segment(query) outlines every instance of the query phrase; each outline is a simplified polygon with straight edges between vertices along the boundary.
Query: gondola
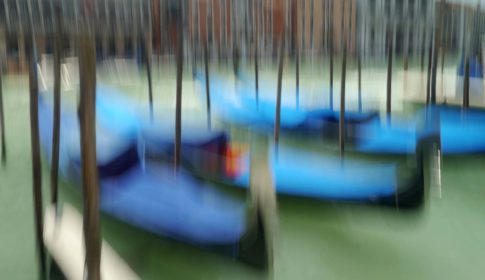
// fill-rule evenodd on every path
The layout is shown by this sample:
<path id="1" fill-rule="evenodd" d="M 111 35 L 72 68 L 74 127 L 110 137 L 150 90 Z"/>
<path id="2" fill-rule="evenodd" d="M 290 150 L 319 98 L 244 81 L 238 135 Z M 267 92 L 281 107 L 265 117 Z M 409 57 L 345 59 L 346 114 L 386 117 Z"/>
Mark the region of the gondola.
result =
<path id="1" fill-rule="evenodd" d="M 383 164 L 347 159 L 342 163 L 339 158 L 297 150 L 285 145 L 280 145 L 276 156 L 275 149 L 268 149 L 268 156 L 275 181 L 276 190 L 278 194 L 336 201 L 351 201 L 366 202 L 413 207 L 421 204 L 424 191 L 422 153 L 433 135 L 416 145 L 416 164 L 411 167 L 392 163 Z M 234 151 L 228 135 L 224 132 L 192 127 L 182 134 L 182 162 L 191 170 L 205 178 L 211 178 L 222 183 L 243 187 L 247 186 L 249 182 L 248 156 L 243 152 L 237 155 L 229 154 Z M 150 125 L 145 123 L 138 126 L 142 128 L 138 134 L 139 154 L 143 156 L 143 162 L 148 162 L 152 159 L 171 159 L 173 155 L 173 142 L 174 136 L 173 129 Z M 121 113 L 125 111 L 121 106 L 122 102 L 115 102 L 115 108 L 107 109 L 104 105 L 97 108 L 104 108 L 111 112 L 119 111 Z M 306 174 L 302 178 L 299 174 Z"/>
<path id="2" fill-rule="evenodd" d="M 459 106 L 437 105 L 430 108 L 419 110 L 414 118 L 408 118 L 389 126 L 380 122 L 375 122 L 363 125 L 358 129 L 357 134 L 361 136 L 356 142 L 356 149 L 363 152 L 384 153 L 399 154 L 408 153 L 413 150 L 416 142 L 419 138 L 431 133 L 439 130 L 441 151 L 445 155 L 451 155 L 475 153 L 481 153 L 485 152 L 485 111 L 481 109 L 468 109 L 464 111 Z M 439 120 L 434 122 L 430 127 L 420 130 L 418 125 L 420 117 L 430 110 L 437 114 Z"/>
<path id="3" fill-rule="evenodd" d="M 386 125 L 381 122 L 376 120 L 360 126 L 356 129 L 355 135 L 361 136 L 357 143 L 357 149 L 364 152 L 387 153 L 401 154 L 406 153 L 413 149 L 417 139 L 434 131 L 439 131 L 441 151 L 445 155 L 451 155 L 481 153 L 485 152 L 485 110 L 477 108 L 463 108 L 455 105 L 445 104 L 435 104 L 417 110 L 414 116 L 401 120 L 390 125 Z M 476 56 L 470 59 L 469 70 L 469 77 L 474 79 L 471 88 L 478 94 L 482 94 L 483 90 L 482 80 L 483 78 L 483 66 Z M 465 76 L 465 64 L 462 58 L 457 68 L 457 92 L 463 93 L 463 81 Z M 432 123 L 423 128 L 419 123 L 423 121 L 430 112 L 434 115 Z M 463 98 L 463 95 L 457 97 Z"/>
<path id="4" fill-rule="evenodd" d="M 480 100 L 482 103 L 484 99 L 483 72 L 483 64 L 478 56 L 473 56 L 468 59 L 469 70 L 468 74 L 469 78 L 468 83 L 469 92 L 469 96 L 470 100 Z M 465 79 L 466 75 L 465 70 L 465 58 L 461 57 L 456 70 L 456 83 L 455 94 L 454 98 L 459 101 L 463 100 L 464 84 Z"/>
<path id="5" fill-rule="evenodd" d="M 346 112 L 347 121 L 345 134 L 347 142 L 353 143 L 353 149 L 360 152 L 388 154 L 410 154 L 415 152 L 418 142 L 430 135 L 439 135 L 442 154 L 480 153 L 485 151 L 485 110 L 476 108 L 464 110 L 457 106 L 445 105 L 432 105 L 434 106 L 420 109 L 409 117 L 393 116 L 391 123 L 372 112 L 363 113 L 355 112 Z M 225 86 L 222 80 L 216 78 L 211 81 L 220 86 L 213 86 L 212 99 L 214 110 L 221 118 L 231 122 L 235 118 L 243 117 L 245 125 L 250 125 L 271 130 L 274 125 L 274 101 L 259 101 L 257 107 L 254 99 L 243 92 L 231 95 L 224 91 Z M 338 112 L 329 113 L 325 110 L 302 111 L 298 109 L 282 107 L 281 116 L 281 129 L 289 131 L 304 132 L 308 134 L 318 135 L 326 139 L 335 139 L 338 135 Z M 425 127 L 426 117 L 430 115 L 429 111 L 433 112 L 433 121 Z M 481 73 L 479 67 L 472 67 L 477 75 Z M 259 117 L 244 118 L 252 112 Z M 199 79 L 199 83 L 205 83 Z M 239 123 L 243 122 L 239 118 Z"/>
<path id="6" fill-rule="evenodd" d="M 248 210 L 245 202 L 225 194 L 211 184 L 202 182 L 184 170 L 174 171 L 173 167 L 167 163 L 142 162 L 139 156 L 136 138 L 127 136 L 128 129 L 105 124 L 105 109 L 101 106 L 97 108 L 98 114 L 96 132 L 97 157 L 100 191 L 100 207 L 102 211 L 128 224 L 155 234 L 198 246 L 212 249 L 261 268 L 267 268 L 271 255 L 267 248 L 266 228 L 262 221 L 261 207 L 257 202 Z M 59 169 L 63 179 L 79 187 L 81 177 L 79 126 L 75 111 L 63 108 L 61 112 L 60 161 Z M 45 155 L 51 155 L 52 124 L 53 112 L 52 107 L 42 96 L 39 100 L 39 120 L 41 143 Z"/>
<path id="7" fill-rule="evenodd" d="M 483 67 L 482 62 L 478 59 L 480 58 L 474 56 L 474 57 L 470 58 L 469 68 L 470 72 L 469 73 L 471 78 L 482 78 L 483 80 Z M 465 60 L 462 58 L 457 68 L 457 76 L 462 77 L 462 79 L 465 74 Z"/>
<path id="8" fill-rule="evenodd" d="M 235 94 L 228 91 L 231 87 L 228 82 L 220 78 L 213 77 L 210 82 L 212 85 L 211 101 L 214 105 L 214 111 L 225 120 L 232 123 L 241 124 L 272 131 L 275 124 L 275 99 L 256 99 L 254 89 L 248 85 L 246 78 L 239 76 L 236 85 Z M 326 109 L 304 109 L 282 104 L 280 126 L 283 131 L 301 134 L 308 136 L 320 136 L 328 138 L 335 138 L 338 134 L 338 124 L 339 112 L 334 110 Z M 374 111 L 359 112 L 357 111 L 350 111 L 345 114 L 347 125 L 347 134 L 351 136 L 354 127 L 378 118 L 378 112 Z M 196 72 L 194 76 L 200 87 L 204 89 L 205 81 L 201 73 Z"/>

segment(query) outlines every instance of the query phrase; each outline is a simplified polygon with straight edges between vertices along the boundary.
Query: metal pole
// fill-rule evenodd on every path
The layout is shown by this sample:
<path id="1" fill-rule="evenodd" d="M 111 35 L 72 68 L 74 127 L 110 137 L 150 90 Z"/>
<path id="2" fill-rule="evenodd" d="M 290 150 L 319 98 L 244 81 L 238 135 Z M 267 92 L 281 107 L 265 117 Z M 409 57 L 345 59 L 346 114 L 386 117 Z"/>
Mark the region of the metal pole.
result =
<path id="1" fill-rule="evenodd" d="M 300 42 L 298 39 L 298 35 L 297 35 L 295 56 L 296 62 L 295 60 L 296 66 L 296 101 L 297 109 L 299 106 L 299 90 L 300 70 Z M 296 33 L 300 33 L 301 32 L 299 23 L 298 12 L 300 10 L 300 6 L 297 1 L 296 7 L 298 11 L 295 14 Z"/>
<path id="2" fill-rule="evenodd" d="M 426 49 L 426 29 L 424 24 L 423 23 L 422 33 L 421 40 L 422 38 L 421 45 L 421 61 L 420 59 L 421 72 L 424 72 L 424 65 Z"/>
<path id="3" fill-rule="evenodd" d="M 96 117 L 96 106 L 95 102 L 96 96 L 96 72 L 95 43 L 93 34 L 85 34 L 79 38 L 80 40 L 79 56 L 80 88 L 80 132 L 82 175 L 83 197 L 84 205 L 83 212 L 84 223 L 83 223 L 85 243 L 86 257 L 85 263 L 86 267 L 86 279 L 101 279 L 100 270 L 101 248 L 101 235 L 99 211 L 99 193 L 97 167 L 96 146 L 96 131 L 95 127 Z"/>
<path id="4" fill-rule="evenodd" d="M 465 59 L 464 64 L 465 69 L 464 70 L 464 79 L 463 98 L 463 108 L 467 109 L 468 107 L 469 109 L 469 90 L 470 70 L 470 66 L 469 62 L 470 58 L 467 56 L 463 59 Z"/>
<path id="5" fill-rule="evenodd" d="M 441 47 L 442 45 L 441 54 L 441 90 L 442 90 L 441 94 L 444 95 L 444 90 L 443 85 L 444 79 L 443 81 L 444 76 L 444 72 L 445 54 L 447 50 L 448 44 L 448 37 L 450 37 L 449 31 L 451 23 L 451 20 L 445 22 L 444 15 L 444 7 L 442 7 L 442 13 L 441 18 L 442 16 L 442 20 L 441 22 L 445 24 L 445 29 L 443 33 L 442 31 L 441 42 Z"/>
<path id="6" fill-rule="evenodd" d="M 342 65 L 341 88 L 340 99 L 339 125 L 339 145 L 340 157 L 344 157 L 345 139 L 345 91 L 346 75 L 347 53 L 347 45 L 348 41 L 349 31 L 346 27 L 345 14 L 345 5 L 346 1 L 343 1 L 342 4 L 342 37 L 343 56 Z M 350 13 L 351 9 L 349 9 L 349 18 L 351 18 Z"/>
<path id="7" fill-rule="evenodd" d="M 175 153 L 174 163 L 176 169 L 180 166 L 181 150 L 181 118 L 182 86 L 183 64 L 183 38 L 182 17 L 182 13 L 180 5 L 179 8 L 177 22 L 177 30 L 176 55 L 176 68 L 177 66 L 176 75 L 176 95 L 175 122 Z"/>
<path id="8" fill-rule="evenodd" d="M 46 275 L 45 250 L 43 244 L 43 218 L 42 213 L 43 209 L 42 202 L 42 176 L 41 169 L 40 146 L 39 133 L 38 110 L 38 91 L 37 68 L 37 53 L 34 30 L 33 18 L 32 13 L 31 0 L 27 1 L 29 17 L 29 29 L 30 33 L 28 37 L 30 48 L 28 59 L 29 59 L 29 89 L 30 111 L 31 142 L 33 185 L 34 213 L 35 221 L 36 243 L 38 251 L 40 270 L 40 279 L 45 279 Z"/>
<path id="9" fill-rule="evenodd" d="M 403 70 L 406 71 L 408 70 L 408 62 L 409 42 L 409 16 L 410 18 L 408 0 L 404 0 L 402 5 L 403 5 L 402 11 L 403 23 L 402 22 L 403 27 L 401 29 L 403 33 L 404 40 L 403 45 Z"/>
<path id="10" fill-rule="evenodd" d="M 433 42 L 434 41 L 430 40 L 428 59 L 428 70 L 427 75 L 426 94 L 426 104 L 429 104 L 431 101 L 431 91 L 430 93 L 431 87 L 431 75 L 432 67 L 433 49 Z"/>
<path id="11" fill-rule="evenodd" d="M 433 57 L 432 66 L 431 89 L 431 104 L 436 104 L 436 83 L 437 69 L 438 57 L 438 53 L 440 50 L 440 46 L 442 34 L 442 29 L 441 27 L 443 23 L 444 2 L 445 1 L 441 0 L 438 18 L 434 39 L 435 40 L 434 45 Z"/>
<path id="12" fill-rule="evenodd" d="M 139 22 L 137 18 L 137 12 L 136 3 L 134 0 L 131 4 L 131 13 L 128 15 L 131 16 L 131 17 L 130 21 L 132 22 L 132 26 L 131 30 L 132 34 L 131 33 L 132 45 L 132 49 L 133 53 L 132 53 L 134 61 L 138 62 L 137 58 L 138 54 L 137 52 L 138 50 L 138 43 L 139 38 L 138 31 L 141 30 L 139 26 L 138 27 L 139 23 L 141 27 L 141 18 Z M 97 4 L 94 5 L 97 6 Z"/>
<path id="13" fill-rule="evenodd" d="M 1 145 L 1 157 L 2 165 L 6 164 L 7 151 L 6 150 L 6 138 L 5 133 L 6 129 L 5 128 L 4 111 L 3 102 L 3 86 L 2 77 L 3 73 L 1 65 L 0 66 L 0 133 L 1 139 L 0 137 Z"/>
<path id="14" fill-rule="evenodd" d="M 259 103 L 259 66 L 258 64 L 259 56 L 258 52 L 259 48 L 259 15 L 258 11 L 259 7 L 258 0 L 254 0 L 253 5 L 253 11 L 255 23 L 255 39 L 254 46 L 255 72 L 255 84 L 256 96 L 256 100 L 257 106 Z"/>
<path id="15" fill-rule="evenodd" d="M 389 27 L 388 34 L 388 59 L 387 80 L 387 87 L 386 110 L 388 121 L 390 118 L 391 109 L 392 87 L 392 73 L 393 53 L 393 44 L 392 27 Z"/>
<path id="16" fill-rule="evenodd" d="M 361 88 L 362 83 L 361 79 L 362 75 L 362 48 L 363 46 L 361 37 L 362 38 L 363 38 L 362 31 L 365 28 L 362 28 L 358 36 L 356 33 L 356 37 L 357 57 L 358 79 L 358 109 L 360 113 L 362 110 L 362 93 Z M 358 20 L 363 24 L 361 18 L 360 20 L 360 16 L 364 13 L 359 13 L 360 9 L 356 9 L 357 17 L 358 15 Z M 361 44 L 357 45 L 357 43 L 358 42 Z M 357 29 L 356 32 L 357 34 Z"/>
<path id="17" fill-rule="evenodd" d="M 40 149 L 39 136 L 38 113 L 38 84 L 36 70 L 36 64 L 32 49 L 29 56 L 29 73 L 30 111 L 31 133 L 32 168 L 33 176 L 34 213 L 35 219 L 36 242 L 39 255 L 41 278 L 42 280 L 45 276 L 45 251 L 42 240 L 43 236 L 42 197 L 42 177 L 41 168 Z"/>
<path id="18" fill-rule="evenodd" d="M 467 38 L 466 30 L 466 26 L 468 26 L 469 25 L 468 12 L 463 12 L 463 23 L 462 36 L 463 40 L 462 47 L 463 54 L 462 55 L 464 71 L 463 78 L 463 103 L 462 105 L 464 109 L 468 109 L 469 105 L 469 89 L 470 69 L 469 61 L 470 59 L 470 55 L 468 50 L 468 46 L 467 42 L 469 42 L 469 38 Z"/>
<path id="19" fill-rule="evenodd" d="M 152 5 L 148 4 L 148 29 L 145 36 L 146 59 L 147 82 L 148 82 L 149 105 L 150 115 L 150 119 L 153 123 L 153 98 L 152 75 L 152 56 L 153 52 L 152 39 L 152 19 L 151 6 Z M 140 20 L 143 20 L 142 16 Z"/>
<path id="20" fill-rule="evenodd" d="M 53 118 L 52 145 L 51 168 L 50 173 L 51 195 L 51 203 L 57 206 L 58 194 L 58 181 L 59 159 L 60 126 L 61 96 L 61 53 L 62 43 L 61 39 L 62 33 L 61 11 L 59 6 L 56 4 L 53 8 L 55 24 L 54 41 L 54 101 Z"/>
<path id="21" fill-rule="evenodd" d="M 204 49 L 204 63 L 205 75 L 206 95 L 206 102 L 207 118 L 207 122 L 208 128 L 210 131 L 211 127 L 211 114 L 210 93 L 210 80 L 209 75 L 208 48 L 207 43 L 208 45 L 207 39 L 207 35 L 204 39 L 203 45 Z"/>
<path id="22" fill-rule="evenodd" d="M 275 147 L 277 148 L 279 141 L 280 126 L 281 106 L 281 100 L 282 80 L 284 60 L 285 44 L 284 44 L 286 28 L 282 29 L 282 34 L 280 34 L 279 58 L 277 84 L 277 94 L 276 105 L 275 126 L 274 137 Z"/>
<path id="23" fill-rule="evenodd" d="M 334 42 L 333 41 L 334 37 L 333 33 L 334 33 L 333 29 L 334 25 L 333 23 L 334 17 L 333 19 L 334 9 L 334 1 L 330 0 L 330 18 L 329 16 L 330 22 L 329 26 L 330 24 L 329 30 L 330 28 L 329 35 L 329 43 L 330 61 L 329 59 L 330 68 L 329 73 L 330 71 L 330 91 L 329 100 L 330 110 L 333 110 L 333 77 L 334 67 L 333 63 L 334 55 L 334 45 L 333 47 Z"/>

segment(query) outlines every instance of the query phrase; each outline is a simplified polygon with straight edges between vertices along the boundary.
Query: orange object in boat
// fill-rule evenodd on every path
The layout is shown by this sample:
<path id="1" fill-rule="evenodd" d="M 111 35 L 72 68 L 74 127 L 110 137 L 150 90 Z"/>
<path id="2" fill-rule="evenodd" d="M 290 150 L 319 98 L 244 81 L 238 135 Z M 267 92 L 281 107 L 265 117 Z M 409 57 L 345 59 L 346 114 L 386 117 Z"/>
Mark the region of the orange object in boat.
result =
<path id="1" fill-rule="evenodd" d="M 243 157 L 242 157 L 247 149 L 246 145 L 236 144 L 229 145 L 229 143 L 226 147 L 224 155 L 225 157 L 225 172 L 226 176 L 232 178 L 237 176 L 242 173 L 244 167 L 243 164 Z"/>

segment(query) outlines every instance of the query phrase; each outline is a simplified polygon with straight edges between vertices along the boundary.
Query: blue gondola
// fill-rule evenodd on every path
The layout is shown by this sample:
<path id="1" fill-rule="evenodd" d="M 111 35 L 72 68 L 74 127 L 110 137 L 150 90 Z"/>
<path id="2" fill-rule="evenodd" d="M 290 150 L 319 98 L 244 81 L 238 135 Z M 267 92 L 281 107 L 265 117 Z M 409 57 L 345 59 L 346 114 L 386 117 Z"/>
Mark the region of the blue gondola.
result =
<path id="1" fill-rule="evenodd" d="M 300 151 L 280 145 L 277 158 L 274 153 L 274 149 L 269 149 L 269 155 L 271 167 L 276 183 L 276 191 L 281 194 L 332 200 L 375 202 L 390 204 L 394 204 L 396 195 L 402 197 L 398 205 L 418 206 L 422 201 L 423 183 L 421 158 L 416 166 L 412 166 L 411 178 L 400 176 L 400 170 L 404 168 L 395 164 L 379 164 L 347 159 L 343 162 L 337 157 L 326 156 Z M 247 186 L 249 181 L 249 172 L 247 156 L 242 156 L 236 159 L 239 166 L 235 174 L 227 174 L 227 166 L 234 163 L 224 152 L 228 150 L 228 137 L 225 133 L 198 128 L 192 128 L 182 135 L 183 144 L 182 160 L 193 169 L 199 169 L 200 173 L 210 174 L 212 165 L 213 175 L 221 181 L 243 187 Z M 174 130 L 147 124 L 139 124 L 132 127 L 141 127 L 138 140 L 142 154 L 146 158 L 171 158 L 173 151 Z M 122 107 L 123 102 L 109 103 L 117 108 L 107 108 L 103 105 L 97 108 L 103 108 L 110 112 L 129 110 Z M 388 178 L 385 180 L 378 180 L 374 178 Z M 356 177 L 349 174 L 361 174 Z M 136 123 L 136 121 L 130 121 L 126 123 Z M 351 180 L 360 176 L 359 180 Z M 124 100 L 119 95 L 117 99 Z"/>
<path id="2" fill-rule="evenodd" d="M 359 151 L 366 152 L 401 154 L 413 152 L 418 140 L 431 134 L 440 134 L 440 139 L 439 144 L 444 155 L 471 153 L 480 153 L 485 152 L 485 111 L 478 109 L 469 109 L 464 111 L 458 107 L 454 107 L 442 105 L 421 109 L 414 117 L 395 121 L 390 125 L 377 120 L 361 125 L 357 128 L 355 134 L 359 136 L 355 141 L 355 148 Z M 434 114 L 429 125 L 422 125 L 426 120 L 427 113 L 429 118 L 429 113 Z"/>
<path id="3" fill-rule="evenodd" d="M 485 110 L 477 109 L 468 109 L 464 111 L 457 107 L 445 105 L 436 105 L 418 111 L 415 115 L 408 118 L 393 117 L 391 124 L 384 119 L 380 119 L 375 113 L 346 112 L 346 136 L 357 151 L 377 153 L 404 154 L 415 153 L 417 142 L 431 135 L 440 135 L 441 151 L 445 154 L 479 153 L 485 151 Z M 225 81 L 215 78 L 210 82 L 219 85 L 213 87 L 211 98 L 214 110 L 222 118 L 230 122 L 235 118 L 239 118 L 238 123 L 260 127 L 272 131 L 274 125 L 275 107 L 274 101 L 260 101 L 257 107 L 255 99 L 242 91 L 235 95 L 228 94 L 225 90 L 229 87 Z M 325 137 L 332 138 L 338 135 L 338 112 L 331 113 L 327 110 L 302 111 L 295 108 L 288 108 L 282 107 L 281 116 L 281 130 L 311 133 Z M 477 65 L 474 69 L 476 75 L 482 75 Z M 431 117 L 429 111 L 433 111 L 431 124 L 427 119 Z M 244 118 L 250 114 L 251 118 Z M 204 81 L 198 81 L 203 85 Z M 424 126 L 425 121 L 429 124 Z"/>
<path id="4" fill-rule="evenodd" d="M 275 123 L 275 101 L 261 100 L 256 100 L 255 96 L 254 89 L 247 86 L 242 82 L 238 82 L 236 87 L 237 95 L 232 94 L 229 89 L 231 88 L 229 82 L 216 78 L 212 78 L 210 82 L 214 86 L 211 86 L 211 101 L 214 105 L 214 112 L 219 115 L 228 122 L 255 127 L 261 129 L 272 131 Z M 338 135 L 338 124 L 339 112 L 333 110 L 327 109 L 300 110 L 294 107 L 286 106 L 283 104 L 281 108 L 281 113 L 280 126 L 282 130 L 301 133 L 307 135 L 314 135 L 333 136 Z M 378 113 L 373 111 L 367 112 L 346 112 L 347 129 L 351 131 L 353 126 L 378 118 Z M 199 84 L 200 88 L 204 88 L 205 81 L 200 73 L 196 73 L 194 77 Z"/>
<path id="5" fill-rule="evenodd" d="M 245 203 L 225 194 L 210 184 L 201 182 L 182 169 L 175 174 L 173 167 L 167 164 L 139 161 L 137 138 L 133 136 L 132 129 L 137 127 L 137 122 L 129 122 L 129 116 L 116 114 L 118 106 L 106 106 L 102 105 L 97 107 L 97 117 L 96 138 L 99 181 L 100 207 L 102 211 L 122 221 L 152 233 L 198 246 L 209 247 L 256 266 L 264 268 L 268 266 L 268 253 L 266 243 L 265 229 L 261 220 L 260 207 L 247 211 Z M 78 186 L 81 181 L 79 124 L 74 110 L 61 110 L 60 175 L 66 180 Z M 39 102 L 39 120 L 41 143 L 46 156 L 51 155 L 53 110 L 41 95 Z"/>
<path id="6" fill-rule="evenodd" d="M 470 77 L 473 78 L 482 78 L 483 80 L 483 66 L 481 62 L 478 57 L 474 56 L 475 57 L 470 58 L 469 62 Z M 464 64 L 464 59 L 461 59 L 461 60 L 457 68 L 457 75 L 461 77 L 463 77 L 465 73 L 464 72 L 465 69 Z"/>

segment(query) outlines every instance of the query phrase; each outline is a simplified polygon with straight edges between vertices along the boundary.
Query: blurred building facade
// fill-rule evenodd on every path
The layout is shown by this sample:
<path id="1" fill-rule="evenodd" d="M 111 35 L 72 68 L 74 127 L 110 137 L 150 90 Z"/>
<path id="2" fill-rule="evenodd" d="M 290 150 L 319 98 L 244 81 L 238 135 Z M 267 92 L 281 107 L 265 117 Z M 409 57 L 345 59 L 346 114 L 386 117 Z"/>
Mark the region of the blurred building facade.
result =
<path id="1" fill-rule="evenodd" d="M 304 55 L 337 53 L 341 51 L 344 34 L 348 34 L 347 42 L 350 55 L 360 53 L 369 58 L 385 57 L 389 33 L 393 36 L 394 50 L 397 54 L 412 55 L 421 55 L 428 50 L 435 32 L 438 12 L 443 10 L 442 37 L 441 47 L 449 51 L 459 51 L 467 44 L 473 53 L 481 47 L 485 13 L 476 4 L 463 6 L 461 1 L 449 0 L 259 0 L 150 0 L 146 1 L 128 0 L 68 0 L 59 2 L 64 24 L 66 50 L 73 50 L 74 34 L 82 28 L 82 12 L 86 6 L 91 7 L 89 17 L 95 26 L 99 53 L 104 56 L 135 57 L 144 52 L 143 43 L 144 38 L 151 37 L 154 55 L 169 56 L 174 53 L 174 40 L 179 22 L 183 24 L 185 56 L 199 57 L 206 41 L 212 59 L 231 58 L 235 48 L 248 57 L 253 56 L 256 47 L 262 56 L 275 57 L 282 38 L 288 52 L 293 55 L 297 53 Z M 1 0 L 0 5 L 0 32 L 2 56 L 18 61 L 17 69 L 24 70 L 27 33 L 29 29 L 28 20 L 31 14 L 39 53 L 51 52 L 54 11 L 51 0 Z M 348 33 L 343 32 L 343 23 L 348 27 Z"/>

